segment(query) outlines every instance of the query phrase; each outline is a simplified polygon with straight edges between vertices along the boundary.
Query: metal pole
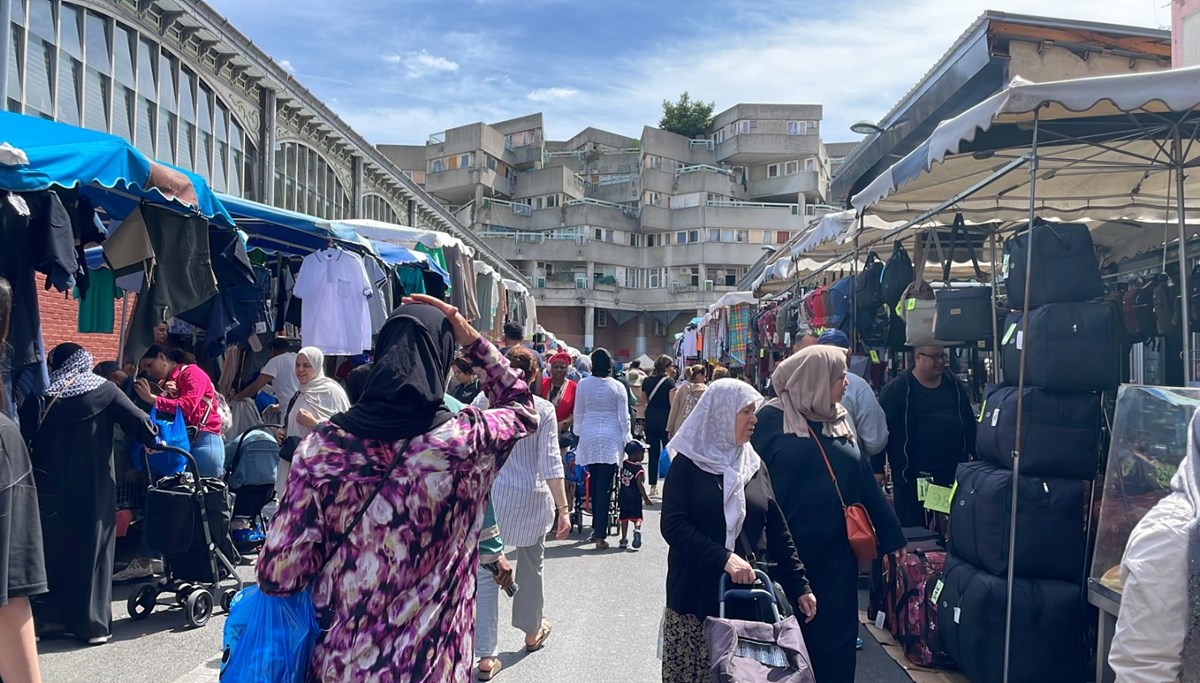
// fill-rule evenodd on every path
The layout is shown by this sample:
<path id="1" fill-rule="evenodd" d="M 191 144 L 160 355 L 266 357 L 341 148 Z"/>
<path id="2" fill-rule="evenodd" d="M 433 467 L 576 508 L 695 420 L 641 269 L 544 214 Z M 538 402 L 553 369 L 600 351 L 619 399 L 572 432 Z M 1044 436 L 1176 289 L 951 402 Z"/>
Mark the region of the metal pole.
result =
<path id="1" fill-rule="evenodd" d="M 995 314 L 998 307 L 997 276 L 998 248 L 998 239 L 995 229 L 989 229 L 990 243 L 991 277 L 992 311 L 992 370 L 999 378 L 1000 350 L 1000 339 L 999 322 Z"/>
<path id="2" fill-rule="evenodd" d="M 7 110 L 7 96 L 9 84 L 9 67 L 8 62 L 12 39 L 12 26 L 11 21 L 13 0 L 0 0 L 0 28 L 4 29 L 0 31 L 0 110 Z"/>
<path id="3" fill-rule="evenodd" d="M 1195 365 L 1191 356 L 1191 334 L 1188 301 L 1189 294 L 1187 258 L 1187 235 L 1184 194 L 1185 186 L 1182 135 L 1180 124 L 1177 123 L 1174 130 L 1172 160 L 1176 177 L 1176 185 L 1177 217 L 1179 237 L 1178 249 L 1181 327 L 1183 337 L 1182 351 L 1185 368 L 1185 383 L 1190 386 L 1196 379 Z"/>
<path id="4" fill-rule="evenodd" d="M 1012 470 L 1006 593 L 1003 680 L 1008 683 L 1010 670 L 1013 598 L 1015 581 L 1016 525 L 1018 506 L 1018 485 L 1020 469 L 1020 453 L 1022 446 L 1023 397 L 1025 385 L 1026 353 L 1032 277 L 1032 231 L 1035 219 L 1036 191 L 1038 165 L 1038 140 L 1040 113 L 1040 107 L 1034 113 L 1029 169 L 1030 176 L 1028 225 L 1027 232 L 1030 236 L 1026 252 L 1025 285 L 1021 327 L 1017 340 L 1020 348 L 1015 438 L 1014 449 L 1012 453 L 1013 465 Z"/>
<path id="5" fill-rule="evenodd" d="M 119 340 L 117 361 L 119 366 L 124 366 L 125 345 L 127 333 L 127 315 L 129 299 L 129 291 L 124 291 L 122 298 L 121 321 L 119 329 Z"/>
<path id="6" fill-rule="evenodd" d="M 864 221 L 864 217 L 861 213 L 858 218 L 858 225 L 854 236 L 853 253 L 852 259 L 853 259 L 852 271 L 854 275 L 854 286 L 851 287 L 851 325 L 850 336 L 852 353 L 857 350 L 858 328 L 857 278 L 859 262 L 860 238 L 863 229 Z"/>

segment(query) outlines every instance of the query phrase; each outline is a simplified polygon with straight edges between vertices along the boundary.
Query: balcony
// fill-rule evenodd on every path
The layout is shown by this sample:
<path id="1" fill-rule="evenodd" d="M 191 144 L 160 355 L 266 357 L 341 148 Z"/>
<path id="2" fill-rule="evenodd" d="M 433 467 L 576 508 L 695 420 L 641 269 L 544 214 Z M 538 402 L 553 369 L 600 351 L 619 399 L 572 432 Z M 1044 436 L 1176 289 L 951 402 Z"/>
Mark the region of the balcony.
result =
<path id="1" fill-rule="evenodd" d="M 510 228 L 520 231 L 544 231 L 570 226 L 594 225 L 632 232 L 639 231 L 638 209 L 614 203 L 583 198 L 568 200 L 563 206 L 544 209 L 532 209 L 523 205 L 514 205 L 510 202 L 485 200 L 476 215 L 476 222 Z"/>
<path id="2" fill-rule="evenodd" d="M 730 136 L 717 145 L 717 159 L 722 162 L 741 164 L 750 164 L 768 161 L 800 158 L 819 155 L 820 139 L 818 135 L 796 135 L 761 133 L 745 133 Z"/>
<path id="3" fill-rule="evenodd" d="M 474 198 L 476 185 L 481 184 L 486 188 L 495 190 L 506 196 L 511 196 L 511 183 L 492 170 L 475 166 L 431 172 L 426 173 L 425 189 L 431 194 L 452 204 L 464 203 Z"/>
<path id="4" fill-rule="evenodd" d="M 671 210 L 671 228 L 676 230 L 712 228 L 739 228 L 799 231 L 805 224 L 805 217 L 799 204 L 729 201 L 708 201 L 705 205 Z"/>
<path id="5" fill-rule="evenodd" d="M 748 183 L 748 194 L 753 200 L 762 201 L 795 199 L 802 194 L 806 196 L 815 195 L 824 197 L 826 188 L 821 186 L 820 175 L 816 170 L 803 172 L 769 178 L 751 179 Z"/>
<path id="6" fill-rule="evenodd" d="M 539 306 L 556 306 L 577 307 L 590 304 L 600 308 L 642 311 L 694 310 L 705 308 L 713 303 L 726 291 L 732 291 L 731 287 L 706 291 L 701 287 L 681 287 L 674 290 L 668 287 L 637 289 L 599 285 L 585 289 L 577 289 L 573 286 L 548 280 L 545 288 L 534 288 L 532 292 Z"/>

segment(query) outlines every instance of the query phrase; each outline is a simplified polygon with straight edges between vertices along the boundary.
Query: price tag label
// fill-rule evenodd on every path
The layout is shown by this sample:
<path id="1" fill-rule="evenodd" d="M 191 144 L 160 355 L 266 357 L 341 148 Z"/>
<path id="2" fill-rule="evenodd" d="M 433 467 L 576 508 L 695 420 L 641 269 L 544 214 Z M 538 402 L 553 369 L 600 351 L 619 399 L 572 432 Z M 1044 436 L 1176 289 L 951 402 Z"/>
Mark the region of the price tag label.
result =
<path id="1" fill-rule="evenodd" d="M 930 597 L 930 602 L 936 605 L 944 586 L 944 583 L 942 579 L 939 579 L 936 583 Z"/>
<path id="2" fill-rule="evenodd" d="M 1015 344 L 1017 349 L 1019 350 L 1023 349 L 1023 331 L 1017 331 L 1016 336 L 1016 340 Z"/>
<path id="3" fill-rule="evenodd" d="M 917 501 L 925 501 L 928 490 L 932 483 L 931 478 L 919 478 L 917 481 Z"/>
<path id="4" fill-rule="evenodd" d="M 956 624 L 960 623 L 961 610 L 959 607 L 955 607 L 953 611 L 953 619 Z"/>
<path id="5" fill-rule="evenodd" d="M 915 298 L 909 298 L 906 303 L 906 308 L 910 311 L 915 310 L 917 301 Z"/>
<path id="6" fill-rule="evenodd" d="M 869 354 L 872 363 L 881 363 L 880 358 L 878 354 L 875 350 L 871 350 Z"/>
<path id="7" fill-rule="evenodd" d="M 875 624 L 877 628 L 882 629 L 884 628 L 886 621 L 886 613 L 881 610 L 877 614 L 875 620 Z"/>
<path id="8" fill-rule="evenodd" d="M 1012 323 L 1007 329 L 1001 343 L 1003 345 L 1007 345 L 1014 334 L 1017 330 L 1017 323 Z"/>
<path id="9" fill-rule="evenodd" d="M 934 484 L 930 484 L 926 492 L 924 502 L 924 507 L 929 510 L 946 514 L 950 512 L 953 490 L 949 487 L 945 487 Z"/>
<path id="10" fill-rule="evenodd" d="M 987 407 L 986 402 L 986 398 L 981 405 L 980 412 L 977 418 L 977 422 L 983 423 L 982 422 L 986 413 L 986 409 Z"/>
<path id="11" fill-rule="evenodd" d="M 996 428 L 1000 415 L 1001 409 L 998 407 L 992 412 L 991 426 Z"/>

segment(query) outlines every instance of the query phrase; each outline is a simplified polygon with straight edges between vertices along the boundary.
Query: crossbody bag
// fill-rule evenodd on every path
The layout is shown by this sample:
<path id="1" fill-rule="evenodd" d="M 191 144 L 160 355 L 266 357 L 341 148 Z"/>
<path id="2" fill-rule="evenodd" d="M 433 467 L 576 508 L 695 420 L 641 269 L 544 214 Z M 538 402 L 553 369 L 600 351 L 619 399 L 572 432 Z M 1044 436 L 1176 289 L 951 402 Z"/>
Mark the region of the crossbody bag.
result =
<path id="1" fill-rule="evenodd" d="M 847 535 L 852 549 L 859 562 L 873 561 L 878 555 L 878 542 L 876 532 L 867 510 L 860 502 L 848 506 L 845 502 L 837 479 L 825 450 L 817 434 L 810 429 L 809 435 L 816 443 L 821 453 L 832 480 L 845 516 Z"/>

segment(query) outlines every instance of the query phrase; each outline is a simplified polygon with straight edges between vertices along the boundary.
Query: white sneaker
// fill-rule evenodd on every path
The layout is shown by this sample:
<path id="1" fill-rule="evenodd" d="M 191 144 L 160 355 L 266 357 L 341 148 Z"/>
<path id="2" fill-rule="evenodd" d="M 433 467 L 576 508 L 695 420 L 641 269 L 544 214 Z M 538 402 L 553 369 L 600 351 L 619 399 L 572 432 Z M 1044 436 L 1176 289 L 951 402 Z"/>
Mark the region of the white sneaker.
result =
<path id="1" fill-rule="evenodd" d="M 115 583 L 120 583 L 133 581 L 152 577 L 155 573 L 155 569 L 153 565 L 154 561 L 148 558 L 137 558 L 132 561 L 121 571 L 115 574 L 111 580 Z"/>
<path id="2" fill-rule="evenodd" d="M 111 639 L 111 635 L 107 635 L 103 636 L 95 637 L 87 639 L 87 645 L 102 645 L 108 643 Z"/>

